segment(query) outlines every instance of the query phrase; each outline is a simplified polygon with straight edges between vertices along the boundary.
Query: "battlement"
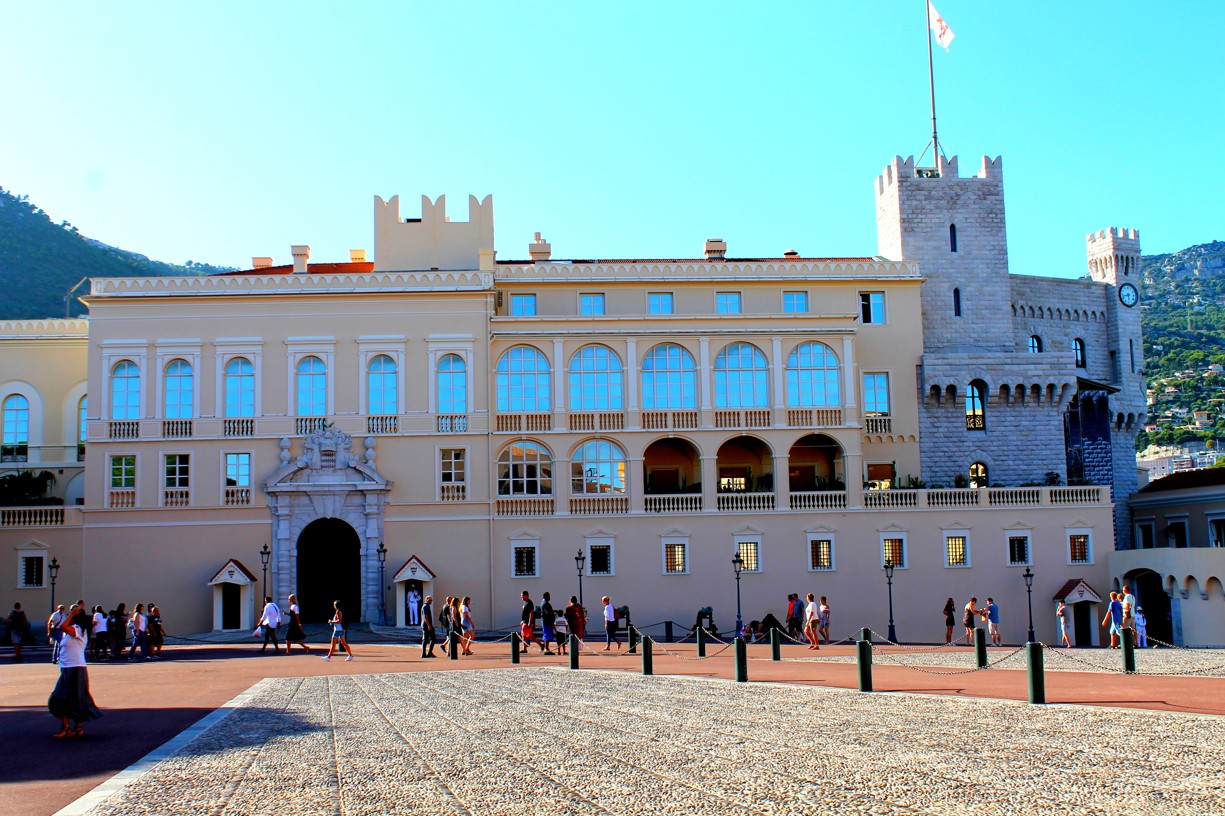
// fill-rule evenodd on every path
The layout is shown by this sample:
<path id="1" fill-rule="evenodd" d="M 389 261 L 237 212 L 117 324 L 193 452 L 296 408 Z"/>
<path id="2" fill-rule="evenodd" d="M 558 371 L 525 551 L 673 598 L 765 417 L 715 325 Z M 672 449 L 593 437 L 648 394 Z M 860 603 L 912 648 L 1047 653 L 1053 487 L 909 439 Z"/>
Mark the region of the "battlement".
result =
<path id="1" fill-rule="evenodd" d="M 1112 227 L 1086 235 L 1086 254 L 1090 277 L 1095 280 L 1117 285 L 1122 278 L 1127 278 L 1139 270 L 1141 251 L 1138 230 Z"/>
<path id="2" fill-rule="evenodd" d="M 468 222 L 453 222 L 446 214 L 446 196 L 439 196 L 435 201 L 423 195 L 421 199 L 421 218 L 400 218 L 399 195 L 387 200 L 374 196 L 374 219 L 375 271 L 438 270 L 471 270 L 480 268 L 482 251 L 492 253 L 494 245 L 494 225 L 492 195 L 480 200 L 470 194 Z"/>
<path id="3" fill-rule="evenodd" d="M 909 180 L 919 183 L 936 183 L 960 180 L 957 156 L 948 158 L 938 156 L 934 167 L 916 167 L 914 157 L 910 156 L 904 159 L 897 155 L 876 179 L 876 192 L 878 197 L 882 196 L 886 191 Z M 966 179 L 983 179 L 1002 183 L 1002 157 L 990 158 L 984 155 L 981 160 L 981 165 L 977 174 Z"/>
<path id="4" fill-rule="evenodd" d="M 1139 231 L 1134 229 L 1110 227 L 1085 236 L 1089 254 L 1096 254 L 1104 252 L 1139 252 Z"/>

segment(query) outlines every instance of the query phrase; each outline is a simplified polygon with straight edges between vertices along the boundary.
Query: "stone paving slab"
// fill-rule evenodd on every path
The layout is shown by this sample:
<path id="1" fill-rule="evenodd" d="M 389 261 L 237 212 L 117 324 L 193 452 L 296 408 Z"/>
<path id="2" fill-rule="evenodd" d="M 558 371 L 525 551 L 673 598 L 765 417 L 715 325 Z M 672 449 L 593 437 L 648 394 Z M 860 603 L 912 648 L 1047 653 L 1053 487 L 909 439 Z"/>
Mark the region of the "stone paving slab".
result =
<path id="1" fill-rule="evenodd" d="M 528 667 L 428 673 L 273 678 L 260 682 L 238 706 L 173 755 L 88 812 L 96 816 L 151 814 L 618 814 L 852 814 L 1081 813 L 1208 814 L 1225 812 L 1225 741 L 1220 740 L 1219 718 L 1074 706 L 1037 707 L 1011 701 L 896 694 L 865 694 L 833 689 L 609 672 Z"/>

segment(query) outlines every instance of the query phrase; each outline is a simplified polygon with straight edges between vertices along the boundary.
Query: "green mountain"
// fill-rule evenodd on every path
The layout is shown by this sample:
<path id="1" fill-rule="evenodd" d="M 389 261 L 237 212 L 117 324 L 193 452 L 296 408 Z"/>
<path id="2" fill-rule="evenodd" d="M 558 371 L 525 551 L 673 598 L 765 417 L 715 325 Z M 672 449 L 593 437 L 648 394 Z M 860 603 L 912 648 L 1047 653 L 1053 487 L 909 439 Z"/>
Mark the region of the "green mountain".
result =
<path id="1" fill-rule="evenodd" d="M 26 196 L 14 194 L 0 187 L 0 290 L 5 294 L 0 300 L 0 319 L 65 317 L 65 296 L 70 288 L 86 277 L 165 276 L 199 275 L 230 270 L 189 261 L 181 266 L 152 260 L 145 256 L 115 248 L 83 236 L 68 222 L 55 223 L 48 214 L 30 202 Z M 68 303 L 69 314 L 76 316 L 85 312 L 85 307 L 73 296 Z M 84 285 L 73 294 L 82 294 L 88 290 Z"/>

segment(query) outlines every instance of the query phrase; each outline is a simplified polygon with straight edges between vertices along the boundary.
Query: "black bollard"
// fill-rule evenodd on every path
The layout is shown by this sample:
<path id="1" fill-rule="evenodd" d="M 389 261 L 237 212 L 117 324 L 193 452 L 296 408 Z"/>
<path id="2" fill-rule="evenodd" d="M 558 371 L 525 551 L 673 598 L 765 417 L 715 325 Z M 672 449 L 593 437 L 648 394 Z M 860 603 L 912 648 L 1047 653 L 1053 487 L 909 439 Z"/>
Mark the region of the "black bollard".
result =
<path id="1" fill-rule="evenodd" d="M 518 633 L 512 633 L 510 638 L 511 648 L 511 664 L 519 664 L 520 660 L 519 637 Z"/>
<path id="2" fill-rule="evenodd" d="M 1046 704 L 1043 662 L 1043 647 L 1037 643 L 1026 643 L 1027 656 L 1029 703 L 1034 704 Z"/>
<path id="3" fill-rule="evenodd" d="M 452 637 L 450 641 L 449 658 L 452 660 L 458 660 L 460 649 L 458 638 Z"/>
<path id="4" fill-rule="evenodd" d="M 642 675 L 649 676 L 653 675 L 653 668 L 652 639 L 648 636 L 644 636 L 641 641 Z"/>
<path id="5" fill-rule="evenodd" d="M 637 630 L 627 619 L 628 637 L 628 648 L 627 653 L 631 654 L 636 653 L 639 640 L 639 634 Z"/>
<path id="6" fill-rule="evenodd" d="M 770 635 L 771 659 L 776 662 L 781 661 L 781 644 L 780 633 L 777 628 L 771 628 Z"/>
<path id="7" fill-rule="evenodd" d="M 670 619 L 664 622 L 665 632 L 665 642 L 670 644 L 674 642 L 673 623 Z"/>
<path id="8" fill-rule="evenodd" d="M 746 643 L 743 637 L 737 637 L 734 642 L 735 643 L 736 675 L 736 681 L 741 683 L 748 682 L 747 657 L 747 648 Z"/>
<path id="9" fill-rule="evenodd" d="M 699 626 L 696 631 L 697 653 L 698 657 L 702 658 L 706 657 L 706 633 L 703 627 Z"/>
<path id="10" fill-rule="evenodd" d="M 869 627 L 865 627 L 860 630 L 860 634 L 858 640 L 867 641 L 870 645 L 873 639 L 872 637 L 872 633 Z"/>
<path id="11" fill-rule="evenodd" d="M 980 627 L 975 627 L 974 632 L 974 644 L 976 659 L 976 667 L 981 669 L 987 667 L 988 661 L 987 656 L 986 635 L 985 631 Z"/>
<path id="12" fill-rule="evenodd" d="M 579 655 L 581 648 L 581 644 L 577 635 L 571 634 L 569 637 L 569 670 L 577 670 L 580 668 Z"/>
<path id="13" fill-rule="evenodd" d="M 1122 629 L 1122 647 L 1123 667 L 1125 672 L 1134 674 L 1136 670 L 1135 647 L 1135 635 L 1134 630 L 1130 628 Z"/>
<path id="14" fill-rule="evenodd" d="M 857 658 L 859 682 L 859 690 L 863 692 L 873 692 L 872 669 L 872 643 L 867 640 L 859 640 L 857 644 Z"/>

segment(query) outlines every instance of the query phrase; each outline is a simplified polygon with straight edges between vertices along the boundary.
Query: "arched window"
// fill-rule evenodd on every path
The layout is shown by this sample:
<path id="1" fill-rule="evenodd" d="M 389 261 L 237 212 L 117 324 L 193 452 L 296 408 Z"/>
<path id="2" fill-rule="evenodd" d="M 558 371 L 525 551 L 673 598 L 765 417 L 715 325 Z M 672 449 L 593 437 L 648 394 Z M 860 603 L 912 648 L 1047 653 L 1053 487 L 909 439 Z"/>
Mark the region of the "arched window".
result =
<path id="1" fill-rule="evenodd" d="M 1086 353 L 1085 342 L 1080 338 L 1074 338 L 1072 342 L 1072 347 L 1074 352 L 1075 362 L 1075 366 L 1079 368 L 1086 368 Z"/>
<path id="2" fill-rule="evenodd" d="M 1035 334 L 1028 339 L 1028 349 L 1029 353 L 1040 353 L 1042 350 L 1042 341 L 1040 337 Z"/>
<path id="3" fill-rule="evenodd" d="M 642 363 L 642 407 L 649 410 L 658 409 L 696 409 L 696 377 L 694 360 L 691 354 L 679 345 L 666 343 L 655 346 L 647 352 Z"/>
<path id="4" fill-rule="evenodd" d="M 498 459 L 498 495 L 552 495 L 552 458 L 550 453 L 544 446 L 532 441 L 515 442 L 503 450 Z"/>
<path id="5" fill-rule="evenodd" d="M 441 414 L 462 414 L 467 412 L 467 382 L 466 363 L 458 354 L 447 354 L 438 360 L 436 372 L 437 380 L 437 412 Z"/>
<path id="6" fill-rule="evenodd" d="M 23 462 L 28 460 L 29 426 L 30 422 L 29 401 L 24 395 L 12 394 L 4 399 L 0 409 L 0 423 L 2 427 L 2 447 L 0 447 L 0 461 L 11 462 Z"/>
<path id="7" fill-rule="evenodd" d="M 116 364 L 112 370 L 111 377 L 111 420 L 132 420 L 139 419 L 140 405 L 140 371 L 136 364 L 126 359 Z"/>
<path id="8" fill-rule="evenodd" d="M 721 351 L 716 358 L 714 365 L 715 407 L 720 408 L 768 408 L 768 368 L 765 356 L 757 347 L 747 343 L 733 343 Z"/>
<path id="9" fill-rule="evenodd" d="M 958 252 L 957 243 L 957 233 L 955 225 L 951 224 L 949 227 L 949 235 L 950 251 L 954 253 Z"/>
<path id="10" fill-rule="evenodd" d="M 227 363 L 224 370 L 224 393 L 225 399 L 224 416 L 228 418 L 236 418 L 255 417 L 255 383 L 254 368 L 251 362 L 245 358 L 235 357 Z"/>
<path id="11" fill-rule="evenodd" d="M 83 396 L 79 402 L 78 409 L 78 444 L 84 444 L 87 439 L 87 396 Z"/>
<path id="12" fill-rule="evenodd" d="M 787 406 L 792 407 L 830 407 L 840 405 L 840 364 L 832 349 L 820 342 L 808 342 L 797 346 L 788 357 L 786 374 L 787 392 Z"/>
<path id="13" fill-rule="evenodd" d="M 164 381 L 164 416 L 168 419 L 189 419 L 194 417 L 194 373 L 190 363 L 182 359 L 174 359 L 166 366 Z"/>
<path id="14" fill-rule="evenodd" d="M 397 384 L 397 371 L 395 361 L 387 355 L 378 355 L 369 361 L 367 375 L 367 391 L 368 413 L 372 415 L 390 415 L 398 413 Z"/>
<path id="15" fill-rule="evenodd" d="M 983 462 L 975 462 L 970 465 L 969 472 L 969 485 L 973 488 L 985 488 L 989 486 L 988 473 L 988 468 Z"/>
<path id="16" fill-rule="evenodd" d="M 618 493 L 624 493 L 626 487 L 625 474 L 626 468 L 624 452 L 617 444 L 605 440 L 592 440 L 581 445 L 575 453 L 571 463 L 572 494 L 577 495 L 588 495 Z"/>
<path id="17" fill-rule="evenodd" d="M 953 302 L 954 316 L 959 317 L 962 315 L 961 301 L 961 297 L 959 288 L 954 288 L 953 293 Z"/>
<path id="18" fill-rule="evenodd" d="M 979 379 L 971 382 L 967 388 L 965 402 L 966 428 L 974 430 L 985 430 L 985 418 L 986 384 Z"/>
<path id="19" fill-rule="evenodd" d="M 582 348 L 571 358 L 569 374 L 569 407 L 571 411 L 590 411 L 621 410 L 623 406 L 623 387 L 622 364 L 617 354 L 607 347 L 600 345 L 590 345 Z"/>
<path id="20" fill-rule="evenodd" d="M 301 359 L 297 366 L 297 417 L 321 417 L 327 415 L 327 379 L 326 366 L 320 358 L 313 356 L 308 356 Z"/>
<path id="21" fill-rule="evenodd" d="M 549 366 L 547 359 L 539 350 L 529 346 L 519 346 L 510 349 L 503 354 L 498 363 L 496 372 L 497 410 L 504 412 L 541 412 L 551 410 Z"/>

